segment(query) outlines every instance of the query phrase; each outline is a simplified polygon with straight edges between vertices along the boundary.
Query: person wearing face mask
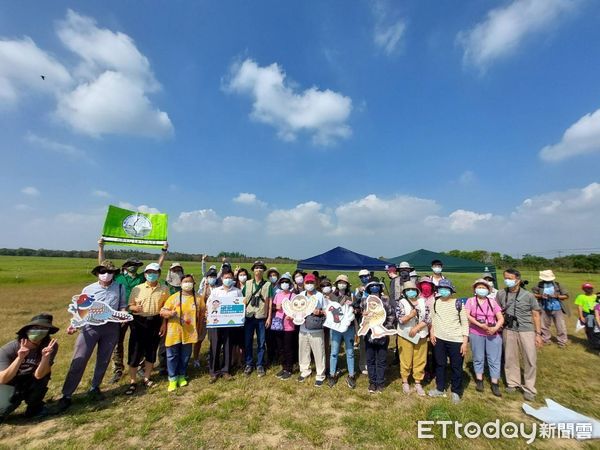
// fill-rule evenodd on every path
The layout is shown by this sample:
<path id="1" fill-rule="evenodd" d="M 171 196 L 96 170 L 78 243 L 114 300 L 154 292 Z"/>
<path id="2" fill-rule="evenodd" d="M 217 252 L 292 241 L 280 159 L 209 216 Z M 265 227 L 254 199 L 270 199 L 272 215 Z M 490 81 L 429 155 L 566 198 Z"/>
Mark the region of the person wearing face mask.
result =
<path id="1" fill-rule="evenodd" d="M 472 285 L 475 295 L 467 300 L 465 307 L 468 315 L 469 325 L 469 338 L 472 354 L 473 364 L 476 380 L 476 390 L 480 392 L 484 391 L 483 379 L 485 362 L 487 361 L 490 373 L 492 393 L 497 397 L 501 396 L 498 382 L 501 372 L 502 340 L 500 332 L 504 323 L 502 311 L 495 299 L 490 297 L 490 285 L 485 279 L 478 279 Z"/>
<path id="2" fill-rule="evenodd" d="M 0 348 L 0 392 L 2 393 L 0 403 L 0 423 L 24 401 L 27 406 L 25 417 L 30 418 L 47 416 L 44 400 L 50 378 L 52 366 L 58 350 L 58 345 L 56 340 L 50 337 L 60 330 L 52 324 L 53 317 L 49 314 L 43 313 L 35 316 L 17 332 L 17 338 Z"/>
<path id="3" fill-rule="evenodd" d="M 552 270 L 544 270 L 539 272 L 539 277 L 540 281 L 537 286 L 533 287 L 531 291 L 535 296 L 540 304 L 541 308 L 541 324 L 542 340 L 545 345 L 551 343 L 551 326 L 553 322 L 557 331 L 557 340 L 559 347 L 563 348 L 568 344 L 567 331 L 565 320 L 566 310 L 564 306 L 564 301 L 568 300 L 569 296 L 568 291 L 558 283 Z"/>
<path id="4" fill-rule="evenodd" d="M 193 275 L 184 275 L 181 281 L 181 290 L 171 295 L 161 308 L 160 315 L 166 321 L 163 325 L 166 329 L 166 338 L 165 343 L 167 351 L 168 383 L 168 392 L 173 392 L 179 387 L 183 387 L 188 384 L 186 372 L 193 346 L 197 342 L 199 335 L 200 317 L 205 316 L 205 311 L 201 309 L 195 293 L 195 281 Z"/>
<path id="5" fill-rule="evenodd" d="M 420 298 L 424 299 L 427 309 L 431 312 L 434 304 L 436 287 L 428 276 L 424 276 L 419 279 L 417 286 L 420 291 Z M 435 364 L 434 347 L 430 340 L 427 341 L 427 359 L 424 378 L 425 382 L 429 381 L 435 377 Z"/>
<path id="6" fill-rule="evenodd" d="M 344 342 L 348 375 L 346 382 L 349 388 L 354 389 L 356 386 L 356 377 L 354 357 L 354 339 L 356 327 L 355 324 L 356 318 L 343 333 L 335 330 L 331 330 L 331 347 L 329 367 L 329 387 L 333 387 L 337 382 L 338 377 L 337 368 L 338 357 L 342 342 Z M 334 284 L 335 288 L 334 292 L 337 299 L 335 301 L 339 303 L 342 307 L 349 306 L 353 306 L 353 300 L 349 280 L 347 275 L 341 274 L 336 279 Z"/>
<path id="7" fill-rule="evenodd" d="M 276 365 L 280 363 L 281 355 L 277 350 L 278 348 L 273 330 L 269 327 L 266 331 L 266 335 L 265 340 L 266 344 L 267 366 Z M 280 289 L 277 282 L 278 282 L 280 275 L 276 267 L 273 267 L 268 269 L 266 273 L 267 279 L 271 284 L 273 288 L 273 299 Z M 275 312 L 273 309 L 272 316 L 274 316 Z"/>
<path id="8" fill-rule="evenodd" d="M 293 273 L 294 286 L 293 290 L 295 294 L 299 294 L 303 289 L 304 291 L 304 278 L 306 275 L 306 273 L 299 269 L 296 269 Z"/>
<path id="9" fill-rule="evenodd" d="M 504 369 L 507 386 L 506 393 L 515 393 L 520 388 L 523 392 L 524 398 L 529 401 L 533 401 L 537 392 L 535 386 L 537 367 L 537 348 L 543 345 L 541 329 L 540 307 L 534 295 L 521 287 L 522 282 L 520 271 L 513 269 L 506 269 L 504 273 L 504 283 L 507 288 L 498 291 L 496 299 L 503 311 L 505 322 L 503 331 L 504 361 Z M 521 382 L 521 357 L 524 363 L 523 382 Z"/>
<path id="10" fill-rule="evenodd" d="M 199 307 L 205 311 L 207 301 L 213 289 L 219 286 L 221 281 L 218 277 L 218 273 L 215 266 L 211 266 L 201 281 L 198 291 L 198 297 Z M 202 344 L 207 334 L 206 317 L 202 316 L 200 317 L 199 336 L 198 341 L 194 344 L 193 351 L 193 365 L 195 369 L 199 369 L 201 365 L 199 357 Z"/>
<path id="11" fill-rule="evenodd" d="M 256 333 L 257 345 L 257 353 L 256 368 L 258 376 L 262 377 L 266 375 L 264 358 L 265 348 L 265 330 L 270 327 L 272 318 L 272 309 L 273 287 L 269 281 L 263 279 L 263 274 L 267 269 L 265 265 L 262 261 L 255 261 L 251 268 L 254 275 L 253 279 L 247 281 L 242 291 L 246 308 L 246 314 L 244 326 L 245 340 L 245 365 L 244 374 L 249 377 L 254 369 L 253 347 L 254 337 Z"/>
<path id="12" fill-rule="evenodd" d="M 109 322 L 105 324 L 96 326 L 86 325 L 80 329 L 75 343 L 72 361 L 62 388 L 62 396 L 58 403 L 57 412 L 62 412 L 69 408 L 72 402 L 71 398 L 80 382 L 90 357 L 97 346 L 96 363 L 90 389 L 88 393 L 89 398 L 93 400 L 101 400 L 105 397 L 99 389 L 110 361 L 111 355 L 119 339 L 120 323 Z M 113 309 L 119 311 L 126 311 L 127 303 L 124 287 L 112 280 L 119 271 L 111 261 L 105 260 L 91 271 L 98 281 L 87 286 L 83 289 L 82 293 L 93 297 L 97 301 L 105 303 Z M 71 326 L 67 330 L 68 335 L 79 331 Z"/>
<path id="13" fill-rule="evenodd" d="M 437 259 L 431 262 L 431 266 L 432 272 L 431 279 L 433 283 L 437 286 L 441 280 L 445 279 L 445 278 L 442 273 L 443 271 L 443 264 L 441 260 Z"/>
<path id="14" fill-rule="evenodd" d="M 578 309 L 578 315 L 580 324 L 585 326 L 585 332 L 589 343 L 592 348 L 600 347 L 600 342 L 597 336 L 599 334 L 594 331 L 597 326 L 595 319 L 595 310 L 597 303 L 597 296 L 594 292 L 594 287 L 591 283 L 587 282 L 581 286 L 583 293 L 576 296 L 574 303 Z"/>
<path id="15" fill-rule="evenodd" d="M 444 279 L 439 281 L 437 289 L 438 298 L 434 300 L 432 316 L 432 325 L 430 331 L 430 339 L 434 347 L 434 353 L 436 361 L 436 388 L 429 391 L 429 397 L 445 397 L 446 371 L 447 360 L 449 359 L 451 371 L 451 398 L 453 403 L 460 403 L 462 392 L 462 379 L 464 358 L 467 354 L 469 331 L 469 322 L 465 310 L 462 306 L 462 302 L 453 295 L 456 291 L 454 286 L 450 280 Z"/>
<path id="16" fill-rule="evenodd" d="M 232 370 L 236 370 L 238 368 L 243 366 L 244 361 L 244 357 L 243 353 L 245 344 L 244 327 L 236 327 L 231 329 L 231 339 L 233 344 L 232 355 Z M 236 281 L 235 286 L 236 287 L 241 290 L 244 286 L 249 277 L 247 269 L 243 268 L 237 268 L 234 272 L 234 277 Z"/>
<path id="17" fill-rule="evenodd" d="M 404 261 L 397 266 L 399 277 L 399 281 L 402 287 L 403 283 L 410 281 L 417 282 L 418 278 L 417 272 L 415 270 L 408 262 Z"/>
<path id="18" fill-rule="evenodd" d="M 170 265 L 165 282 L 165 284 L 169 289 L 170 296 L 171 295 L 181 290 L 181 283 L 184 273 L 184 268 L 179 262 L 175 262 Z"/>
<path id="19" fill-rule="evenodd" d="M 137 369 L 141 361 L 144 360 L 144 367 L 143 382 L 146 387 L 150 387 L 154 384 L 150 379 L 151 374 L 156 358 L 161 335 L 162 320 L 160 316 L 160 310 L 169 296 L 169 291 L 167 287 L 160 284 L 159 280 L 161 271 L 158 263 L 151 263 L 146 266 L 144 273 L 146 282 L 133 288 L 129 301 L 128 309 L 133 315 L 134 319 L 132 323 L 128 349 L 128 359 L 130 384 L 124 394 L 133 395 L 137 388 Z"/>
<path id="20" fill-rule="evenodd" d="M 287 316 L 283 310 L 282 304 L 284 300 L 290 300 L 294 297 L 292 276 L 288 273 L 284 273 L 277 282 L 278 291 L 275 295 L 273 301 L 273 307 L 274 311 L 271 326 L 271 330 L 274 334 L 275 340 L 277 347 L 277 352 L 281 357 L 282 370 L 276 374 L 276 377 L 283 380 L 287 380 L 291 378 L 293 370 L 295 352 L 294 348 L 296 344 L 295 333 L 296 329 L 292 317 Z"/>
<path id="21" fill-rule="evenodd" d="M 129 299 L 133 288 L 145 282 L 144 274 L 139 272 L 139 268 L 145 264 L 137 258 L 129 258 L 121 265 L 121 271 L 113 277 L 115 282 L 124 286 L 126 299 Z M 124 343 L 127 331 L 130 327 L 130 322 L 126 322 L 121 324 L 119 340 L 112 356 L 113 366 L 113 375 L 109 383 L 115 384 L 119 382 L 123 375 L 125 367 L 124 364 Z M 105 260 L 104 246 L 105 242 L 101 237 L 98 242 L 98 264 Z M 161 268 L 168 250 L 168 243 L 166 243 L 158 258 L 157 263 Z"/>
<path id="22" fill-rule="evenodd" d="M 358 273 L 360 284 L 354 291 L 354 304 L 357 323 L 360 323 L 362 316 L 362 302 L 368 295 L 365 290 L 366 285 L 371 281 L 371 273 L 366 269 L 361 269 Z M 364 336 L 360 336 L 358 345 L 359 349 L 359 369 L 363 375 L 368 375 L 366 357 L 365 339 Z"/>
<path id="23" fill-rule="evenodd" d="M 486 272 L 482 275 L 481 279 L 482 278 L 486 281 L 487 281 L 490 287 L 490 292 L 488 296 L 490 298 L 491 298 L 495 299 L 498 291 L 495 286 L 495 281 L 494 274 L 493 276 L 490 272 Z"/>
<path id="24" fill-rule="evenodd" d="M 430 311 L 416 284 L 409 280 L 404 285 L 401 298 L 396 307 L 396 316 L 398 323 L 397 329 L 400 336 L 400 371 L 403 384 L 403 392 L 408 395 L 411 391 L 409 378 L 412 374 L 415 384 L 415 390 L 419 396 L 424 396 L 425 392 L 422 386 L 422 382 L 424 378 L 427 355 L 427 348 L 430 320 Z"/>
<path id="25" fill-rule="evenodd" d="M 210 343 L 209 364 L 210 383 L 216 382 L 219 377 L 226 379 L 231 379 L 231 359 L 233 347 L 233 343 L 231 339 L 231 331 L 236 327 L 220 327 L 208 329 L 208 335 Z M 222 303 L 225 299 L 234 299 L 242 297 L 242 291 L 235 286 L 235 280 L 231 271 L 224 271 L 222 277 L 222 286 L 212 289 L 208 302 L 210 304 L 215 301 Z"/>
<path id="26" fill-rule="evenodd" d="M 385 266 L 388 277 L 390 280 L 389 288 L 389 292 L 390 300 L 394 309 L 395 309 L 402 296 L 403 284 L 401 281 L 396 265 L 387 265 Z M 396 366 L 400 363 L 399 354 L 398 340 L 398 336 L 394 336 L 394 356 L 392 361 L 392 365 Z"/>

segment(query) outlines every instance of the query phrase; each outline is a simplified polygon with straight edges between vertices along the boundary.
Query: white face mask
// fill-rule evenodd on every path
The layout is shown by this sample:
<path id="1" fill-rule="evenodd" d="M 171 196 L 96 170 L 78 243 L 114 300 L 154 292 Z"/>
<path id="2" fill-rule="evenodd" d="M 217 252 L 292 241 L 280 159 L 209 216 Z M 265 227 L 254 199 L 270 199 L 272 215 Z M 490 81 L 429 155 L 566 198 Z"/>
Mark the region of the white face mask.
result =
<path id="1" fill-rule="evenodd" d="M 184 282 L 180 284 L 183 291 L 193 291 L 194 285 L 194 283 L 192 282 Z"/>
<path id="2" fill-rule="evenodd" d="M 442 273 L 442 267 L 437 266 L 433 266 L 435 267 L 432 267 L 432 271 L 436 274 L 438 274 Z"/>
<path id="3" fill-rule="evenodd" d="M 311 283 L 305 285 L 305 288 L 307 292 L 311 292 L 314 291 L 315 287 L 315 285 Z"/>
<path id="4" fill-rule="evenodd" d="M 330 286 L 326 286 L 322 288 L 322 292 L 325 294 L 330 294 L 332 290 L 332 287 Z"/>
<path id="5" fill-rule="evenodd" d="M 241 275 L 239 276 L 239 280 L 241 283 L 245 283 L 247 280 L 247 276 L 245 275 Z"/>
<path id="6" fill-rule="evenodd" d="M 296 277 L 295 280 L 296 284 L 300 285 L 303 284 L 303 277 L 299 276 L 301 277 Z"/>
<path id="7" fill-rule="evenodd" d="M 99 274 L 98 277 L 100 281 L 104 282 L 108 282 L 112 281 L 113 277 L 113 274 L 111 273 L 106 273 L 102 274 Z"/>
<path id="8" fill-rule="evenodd" d="M 284 282 L 280 284 L 281 289 L 284 291 L 288 291 L 290 288 L 290 283 Z"/>
<path id="9" fill-rule="evenodd" d="M 347 284 L 345 283 L 338 283 L 337 286 L 339 290 L 345 290 L 347 288 Z"/>

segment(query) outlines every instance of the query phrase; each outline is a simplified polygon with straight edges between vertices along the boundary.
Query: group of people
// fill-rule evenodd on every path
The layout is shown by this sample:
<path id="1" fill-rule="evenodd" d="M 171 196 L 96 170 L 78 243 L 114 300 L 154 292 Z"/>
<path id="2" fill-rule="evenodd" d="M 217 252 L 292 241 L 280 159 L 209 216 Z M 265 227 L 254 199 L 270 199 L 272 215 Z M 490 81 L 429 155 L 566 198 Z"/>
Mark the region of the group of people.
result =
<path id="1" fill-rule="evenodd" d="M 157 262 L 143 266 L 143 262 L 130 258 L 119 268 L 104 258 L 103 241 L 99 242 L 98 265 L 90 272 L 98 279 L 82 291 L 116 310 L 132 313 L 133 321 L 66 329 L 69 334 L 78 332 L 73 356 L 57 407 L 58 413 L 68 409 L 93 351 L 98 351 L 89 396 L 98 399 L 105 397 L 99 388 L 112 358 L 115 367 L 111 383 L 118 383 L 125 374 L 123 346 L 129 329 L 127 364 L 128 385 L 124 395 L 132 395 L 141 387 L 153 387 L 152 373 L 159 359 L 158 370 L 168 378 L 167 391 L 174 391 L 188 384 L 187 365 L 201 366 L 200 348 L 207 335 L 210 343 L 208 357 L 209 383 L 230 379 L 237 368 L 246 376 L 265 377 L 268 368 L 282 367 L 275 377 L 288 381 L 298 369 L 297 382 L 306 382 L 314 372 L 314 386 L 335 386 L 342 376 L 341 349 L 343 345 L 346 365 L 345 385 L 354 390 L 358 372 L 368 376 L 368 391 L 375 394 L 384 390 L 389 348 L 393 350 L 399 369 L 403 393 L 446 397 L 446 370 L 450 368 L 450 394 L 452 402 L 459 402 L 463 394 L 463 363 L 469 347 L 472 355 L 476 391 L 484 391 L 484 368 L 488 366 L 492 394 L 502 396 L 499 383 L 503 366 L 507 393 L 522 390 L 525 399 L 534 400 L 536 393 L 537 348 L 550 341 L 553 322 L 557 330 L 558 345 L 567 345 L 564 305 L 569 295 L 550 270 L 540 271 L 540 282 L 530 291 L 526 289 L 519 271 L 507 268 L 503 275 L 504 289 L 496 289 L 494 276 L 487 272 L 473 282 L 469 298 L 458 298 L 454 283 L 444 275 L 442 261 L 432 261 L 432 274 L 419 277 L 409 263 L 386 266 L 387 285 L 367 269 L 359 270 L 359 285 L 353 287 L 345 273 L 333 279 L 300 270 L 282 274 L 258 260 L 247 270 L 224 261 L 219 270 L 202 262 L 203 276 L 199 281 L 178 263 L 172 263 L 163 283 L 160 279 L 167 249 L 166 245 Z M 0 413 L 4 417 L 26 401 L 26 415 L 34 417 L 48 413 L 43 401 L 58 345 L 52 337 L 58 330 L 49 314 L 39 314 L 17 332 L 17 338 L 0 349 Z M 228 299 L 243 299 L 245 314 L 244 326 L 207 328 L 207 306 Z M 600 333 L 600 306 L 592 284 L 586 283 L 576 301 L 580 323 L 591 340 Z M 282 305 L 297 298 L 310 299 L 316 306 L 298 326 Z M 353 315 L 346 328 L 328 328 L 325 317 L 330 304 Z M 435 383 L 426 395 L 424 384 L 434 379 Z"/>

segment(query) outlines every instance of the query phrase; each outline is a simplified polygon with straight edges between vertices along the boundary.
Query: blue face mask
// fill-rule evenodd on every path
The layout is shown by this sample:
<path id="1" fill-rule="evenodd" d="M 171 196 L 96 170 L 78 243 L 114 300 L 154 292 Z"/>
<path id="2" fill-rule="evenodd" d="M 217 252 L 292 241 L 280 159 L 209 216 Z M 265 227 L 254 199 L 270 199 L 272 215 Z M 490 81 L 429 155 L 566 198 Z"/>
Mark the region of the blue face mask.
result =
<path id="1" fill-rule="evenodd" d="M 210 286 L 214 286 L 216 283 L 217 279 L 214 277 L 211 277 L 207 278 L 208 283 Z"/>
<path id="2" fill-rule="evenodd" d="M 157 273 L 146 273 L 145 276 L 146 280 L 150 282 L 154 282 L 158 280 L 159 276 Z"/>
<path id="3" fill-rule="evenodd" d="M 516 286 L 516 280 L 512 279 L 506 279 L 505 278 L 504 283 L 508 288 L 512 288 Z"/>
<path id="4" fill-rule="evenodd" d="M 372 286 L 369 291 L 372 294 L 376 294 L 380 292 L 380 287 L 378 286 Z"/>
<path id="5" fill-rule="evenodd" d="M 417 291 L 412 289 L 405 291 L 406 298 L 413 299 L 417 297 Z"/>
<path id="6" fill-rule="evenodd" d="M 235 281 L 231 278 L 224 278 L 223 281 L 224 286 L 229 287 L 233 286 L 235 283 Z"/>
<path id="7" fill-rule="evenodd" d="M 438 288 L 438 293 L 441 297 L 445 298 L 450 296 L 451 294 L 451 290 L 446 288 L 440 288 L 439 290 Z"/>
<path id="8" fill-rule="evenodd" d="M 371 277 L 366 276 L 362 276 L 361 278 L 360 276 L 360 280 L 363 285 L 365 285 L 369 282 L 370 278 Z"/>

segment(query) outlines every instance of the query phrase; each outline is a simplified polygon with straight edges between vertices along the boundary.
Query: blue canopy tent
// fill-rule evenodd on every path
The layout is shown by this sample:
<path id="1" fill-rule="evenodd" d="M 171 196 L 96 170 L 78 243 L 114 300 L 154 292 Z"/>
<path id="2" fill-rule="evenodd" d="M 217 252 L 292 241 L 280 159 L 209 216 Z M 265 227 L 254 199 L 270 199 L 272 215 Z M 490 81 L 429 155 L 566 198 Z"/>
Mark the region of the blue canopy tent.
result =
<path id="1" fill-rule="evenodd" d="M 297 267 L 306 270 L 355 270 L 366 269 L 372 271 L 383 271 L 389 262 L 381 260 L 357 253 L 342 247 L 336 247 L 324 253 L 299 261 Z"/>

